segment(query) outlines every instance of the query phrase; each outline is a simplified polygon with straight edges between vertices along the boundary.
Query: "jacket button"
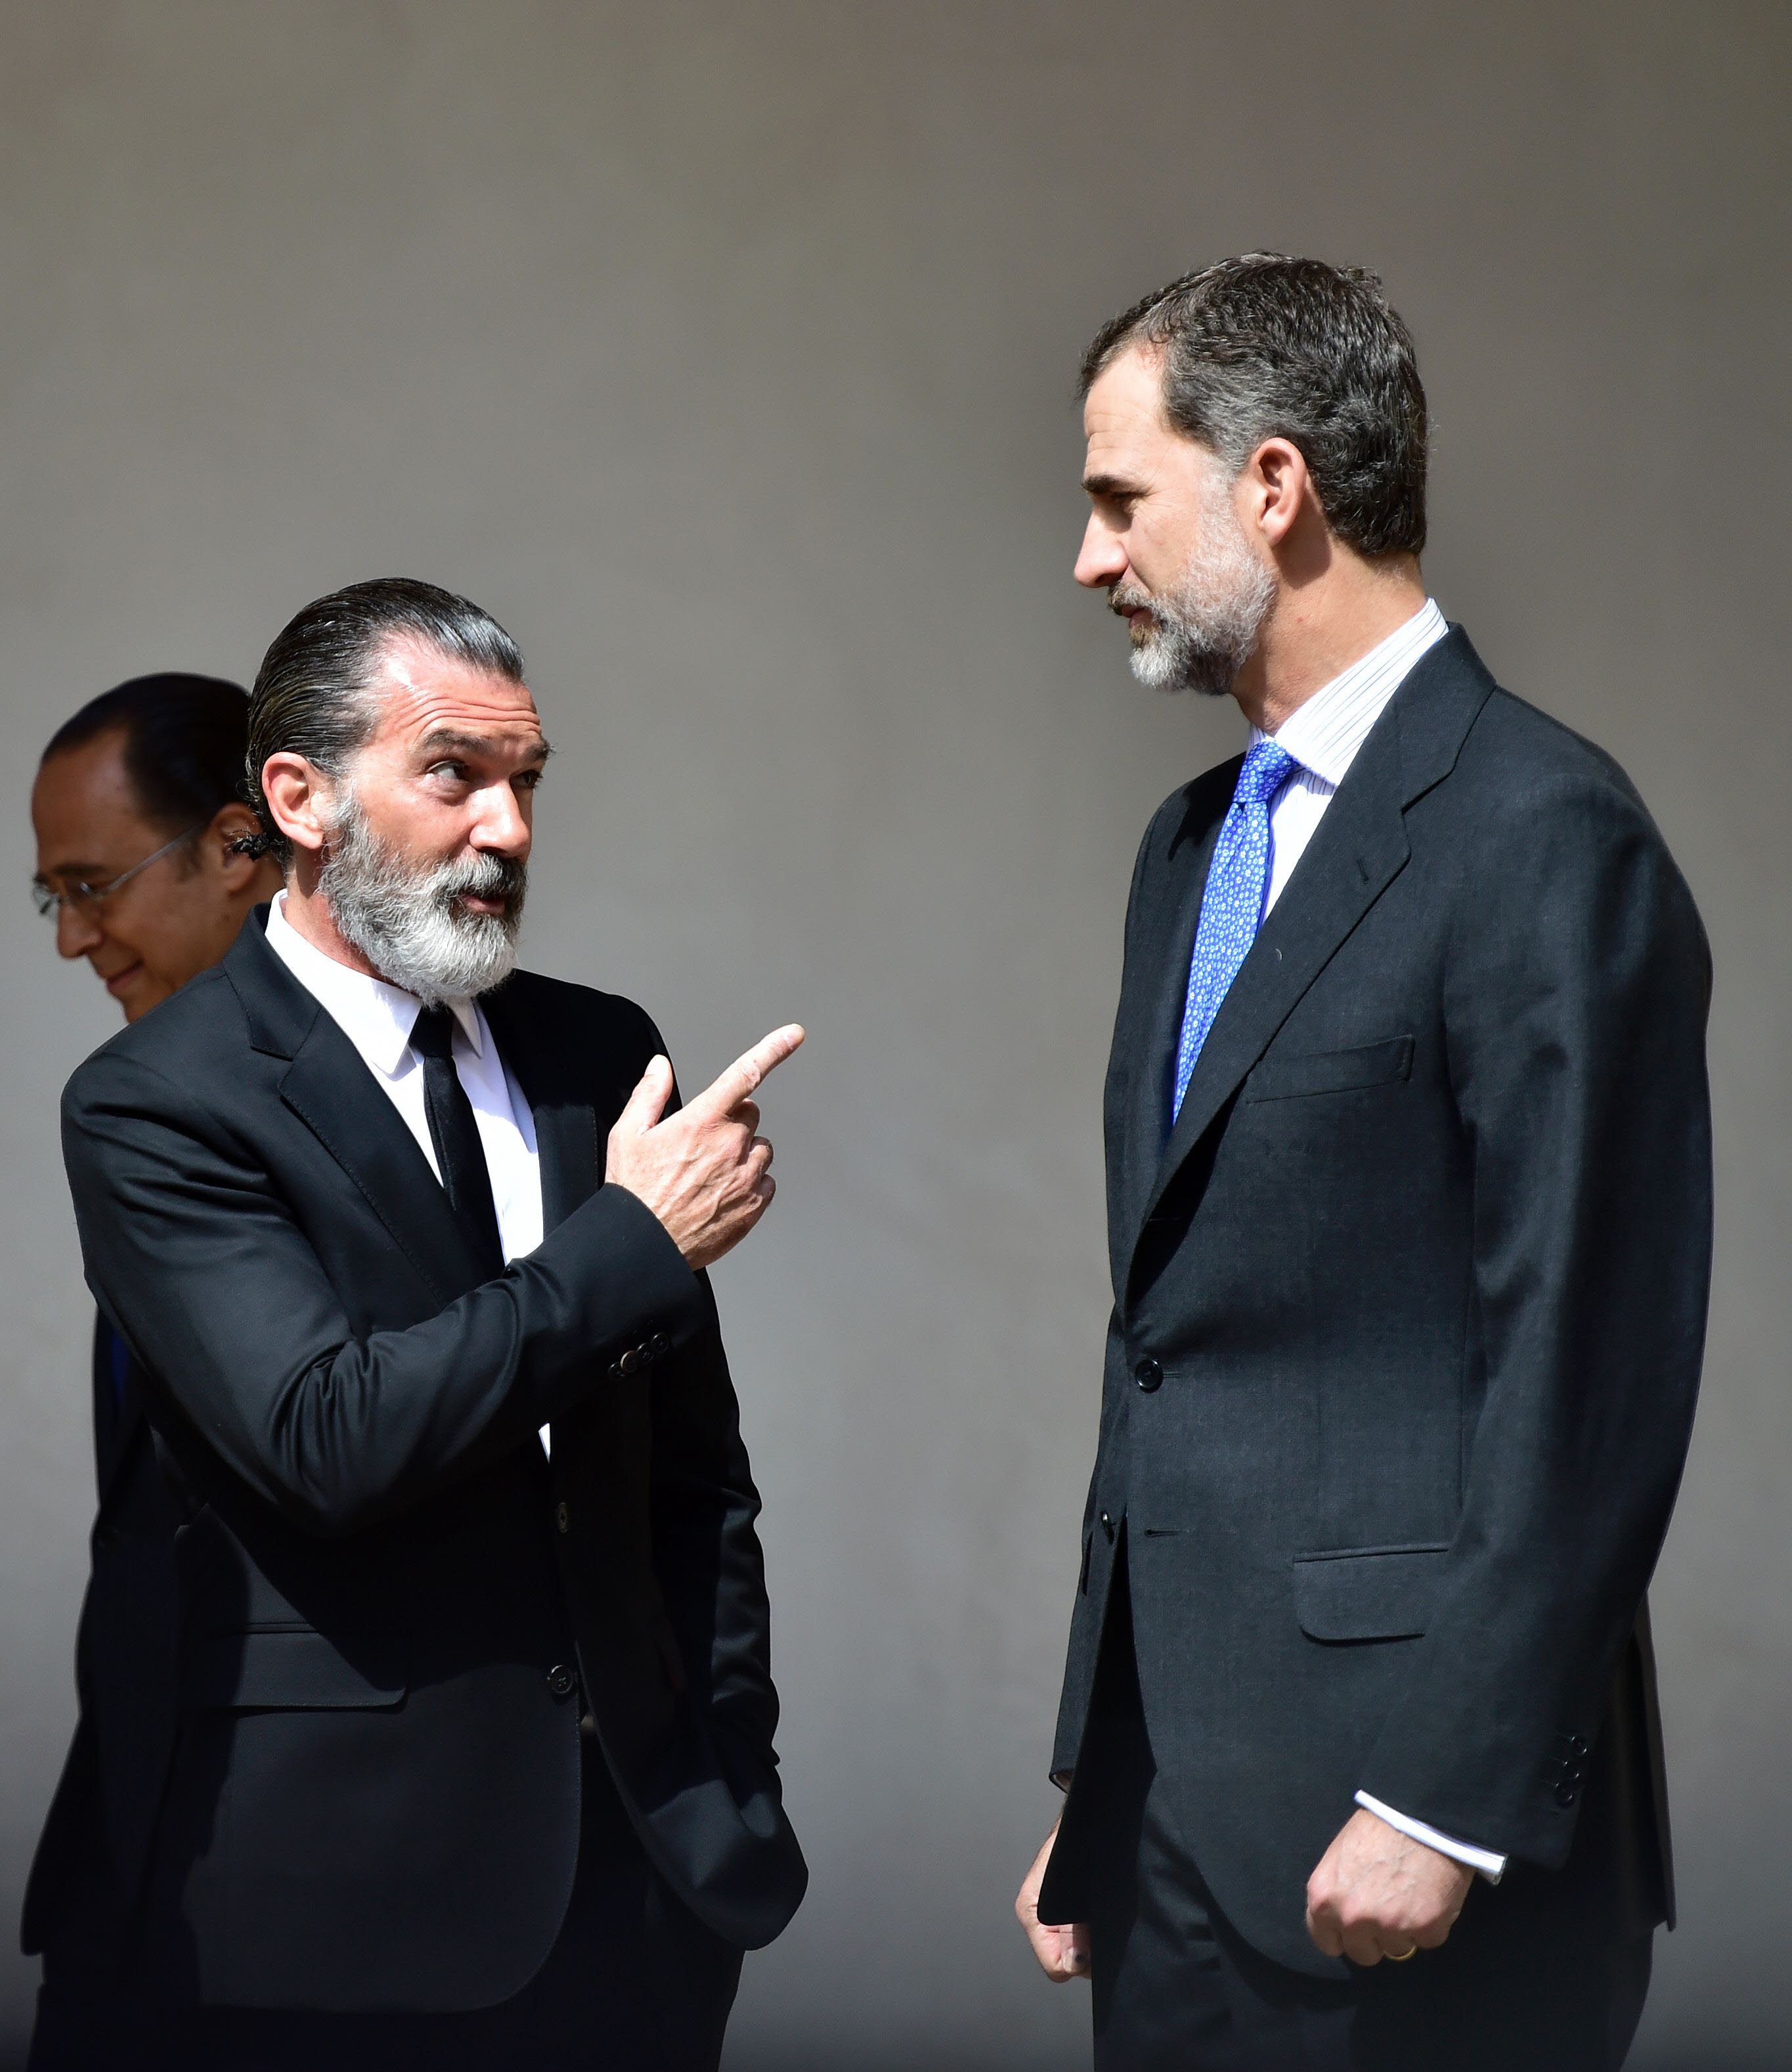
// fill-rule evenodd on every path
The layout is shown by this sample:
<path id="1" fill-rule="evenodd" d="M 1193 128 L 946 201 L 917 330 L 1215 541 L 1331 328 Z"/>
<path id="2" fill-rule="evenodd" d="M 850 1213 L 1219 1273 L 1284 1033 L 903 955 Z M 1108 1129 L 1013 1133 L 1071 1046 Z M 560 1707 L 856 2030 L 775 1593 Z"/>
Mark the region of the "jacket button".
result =
<path id="1" fill-rule="evenodd" d="M 672 1350 L 669 1338 L 663 1333 L 656 1333 L 651 1342 L 652 1351 L 656 1358 L 663 1358 L 668 1355 Z"/>
<path id="2" fill-rule="evenodd" d="M 625 1378 L 631 1377 L 638 1371 L 643 1362 L 639 1348 L 631 1348 L 622 1355 L 618 1364 L 620 1373 Z"/>
<path id="3" fill-rule="evenodd" d="M 1556 1786 L 1554 1795 L 1557 1804 L 1565 1808 L 1572 1806 L 1576 1802 L 1579 1794 L 1579 1784 L 1572 1779 L 1565 1777 Z"/>
<path id="4" fill-rule="evenodd" d="M 557 1697 L 563 1697 L 571 1693 L 576 1687 L 577 1679 L 573 1669 L 563 1664 L 554 1666 L 549 1672 L 547 1679 L 550 1691 Z"/>
<path id="5" fill-rule="evenodd" d="M 1148 1358 L 1140 1360 L 1135 1369 L 1135 1379 L 1137 1387 L 1144 1392 L 1153 1392 L 1160 1388 L 1163 1377 L 1161 1364 L 1155 1359 Z"/>
<path id="6" fill-rule="evenodd" d="M 567 1503 L 563 1501 L 557 1505 L 554 1515 L 557 1530 L 563 1535 L 569 1532 L 569 1510 Z"/>
<path id="7" fill-rule="evenodd" d="M 1099 1523 L 1107 1540 L 1111 1544 L 1114 1541 L 1116 1530 L 1112 1519 L 1108 1512 L 1104 1511 L 1100 1515 Z"/>
<path id="8" fill-rule="evenodd" d="M 1589 1753 L 1589 1745 L 1585 1739 L 1578 1736 L 1570 1737 L 1568 1744 L 1572 1754 L 1577 1758 L 1584 1758 Z"/>

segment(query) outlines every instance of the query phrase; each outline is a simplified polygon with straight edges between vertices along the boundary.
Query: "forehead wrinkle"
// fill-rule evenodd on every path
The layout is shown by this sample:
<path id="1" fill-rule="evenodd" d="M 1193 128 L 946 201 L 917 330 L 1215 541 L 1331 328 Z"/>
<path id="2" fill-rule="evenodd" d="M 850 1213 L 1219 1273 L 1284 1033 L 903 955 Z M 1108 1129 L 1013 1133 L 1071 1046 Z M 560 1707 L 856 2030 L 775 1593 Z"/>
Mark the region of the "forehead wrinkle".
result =
<path id="1" fill-rule="evenodd" d="M 413 742 L 440 734 L 468 742 L 497 737 L 528 742 L 542 738 L 539 718 L 527 687 L 463 668 L 446 665 L 442 674 L 450 679 L 420 683 L 405 676 L 390 686 L 381 717 L 380 731 Z"/>

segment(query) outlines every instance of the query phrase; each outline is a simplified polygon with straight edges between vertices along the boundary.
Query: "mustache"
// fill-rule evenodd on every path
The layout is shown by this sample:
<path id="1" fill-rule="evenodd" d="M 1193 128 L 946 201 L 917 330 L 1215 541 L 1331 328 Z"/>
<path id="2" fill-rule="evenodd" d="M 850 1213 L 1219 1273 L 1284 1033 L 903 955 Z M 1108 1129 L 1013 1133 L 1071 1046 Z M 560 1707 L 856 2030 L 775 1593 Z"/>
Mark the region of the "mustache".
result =
<path id="1" fill-rule="evenodd" d="M 1155 621 L 1157 616 L 1153 600 L 1149 594 L 1137 588 L 1121 584 L 1109 592 L 1108 609 L 1116 615 L 1124 616 L 1133 611 L 1142 610 L 1148 612 Z"/>
<path id="2" fill-rule="evenodd" d="M 432 890 L 438 901 L 446 908 L 465 896 L 503 899 L 510 908 L 520 907 L 527 890 L 527 866 L 520 860 L 485 852 L 466 864 L 446 866 L 438 875 Z"/>

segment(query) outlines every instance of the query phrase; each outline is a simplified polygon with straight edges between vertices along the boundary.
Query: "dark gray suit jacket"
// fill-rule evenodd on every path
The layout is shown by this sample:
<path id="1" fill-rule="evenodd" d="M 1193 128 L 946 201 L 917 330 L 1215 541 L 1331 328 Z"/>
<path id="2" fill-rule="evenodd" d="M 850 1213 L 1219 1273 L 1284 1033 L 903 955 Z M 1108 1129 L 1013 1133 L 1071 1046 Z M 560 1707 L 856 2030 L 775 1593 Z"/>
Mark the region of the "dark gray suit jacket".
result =
<path id="1" fill-rule="evenodd" d="M 1214 1896 L 1251 1942 L 1287 1965 L 1330 1972 L 1304 1931 L 1304 1882 L 1362 1790 L 1447 1833 L 1548 1869 L 1568 1855 L 1593 1745 L 1606 1735 L 1641 1751 L 1620 1843 L 1638 1868 L 1646 1918 L 1671 1911 L 1666 1817 L 1642 1602 L 1683 1467 L 1703 1348 L 1712 1218 L 1704 1036 L 1709 957 L 1691 897 L 1635 791 L 1609 757 L 1495 686 L 1458 628 L 1416 664 L 1373 730 L 1261 931 L 1219 1014 L 1166 1145 L 1169 1072 L 1207 864 L 1240 767 L 1232 761 L 1174 793 L 1148 830 L 1135 874 L 1105 1113 L 1114 1309 L 1054 1773 L 1076 1769 L 1116 1544 L 1126 1548 L 1141 1692 L 1154 1755 Z M 1073 1903 L 1068 1862 L 1045 1905 Z"/>

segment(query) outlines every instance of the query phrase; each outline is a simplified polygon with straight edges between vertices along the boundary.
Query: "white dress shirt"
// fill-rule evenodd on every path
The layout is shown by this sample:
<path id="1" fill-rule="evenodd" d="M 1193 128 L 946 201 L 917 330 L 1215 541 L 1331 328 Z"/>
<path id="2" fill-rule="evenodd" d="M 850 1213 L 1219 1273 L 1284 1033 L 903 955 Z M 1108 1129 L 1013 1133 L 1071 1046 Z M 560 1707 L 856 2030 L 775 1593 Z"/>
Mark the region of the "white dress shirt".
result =
<path id="1" fill-rule="evenodd" d="M 1371 728 L 1419 658 L 1449 631 L 1436 601 L 1428 600 L 1423 608 L 1392 634 L 1303 703 L 1271 737 L 1301 766 L 1278 794 L 1270 809 L 1272 852 L 1265 913 L 1279 897 Z M 1504 1873 L 1506 1856 L 1458 1840 L 1358 1790 L 1355 1802 L 1404 1834 L 1478 1870 L 1496 1883 Z M 1266 737 L 1252 729 L 1252 742 Z"/>
<path id="2" fill-rule="evenodd" d="M 1269 810 L 1272 857 L 1264 912 L 1272 908 L 1371 728 L 1420 657 L 1446 635 L 1449 627 L 1436 602 L 1428 599 L 1420 610 L 1358 661 L 1307 699 L 1271 737 L 1253 727 L 1251 743 L 1271 738 L 1301 766 L 1276 796 Z"/>

